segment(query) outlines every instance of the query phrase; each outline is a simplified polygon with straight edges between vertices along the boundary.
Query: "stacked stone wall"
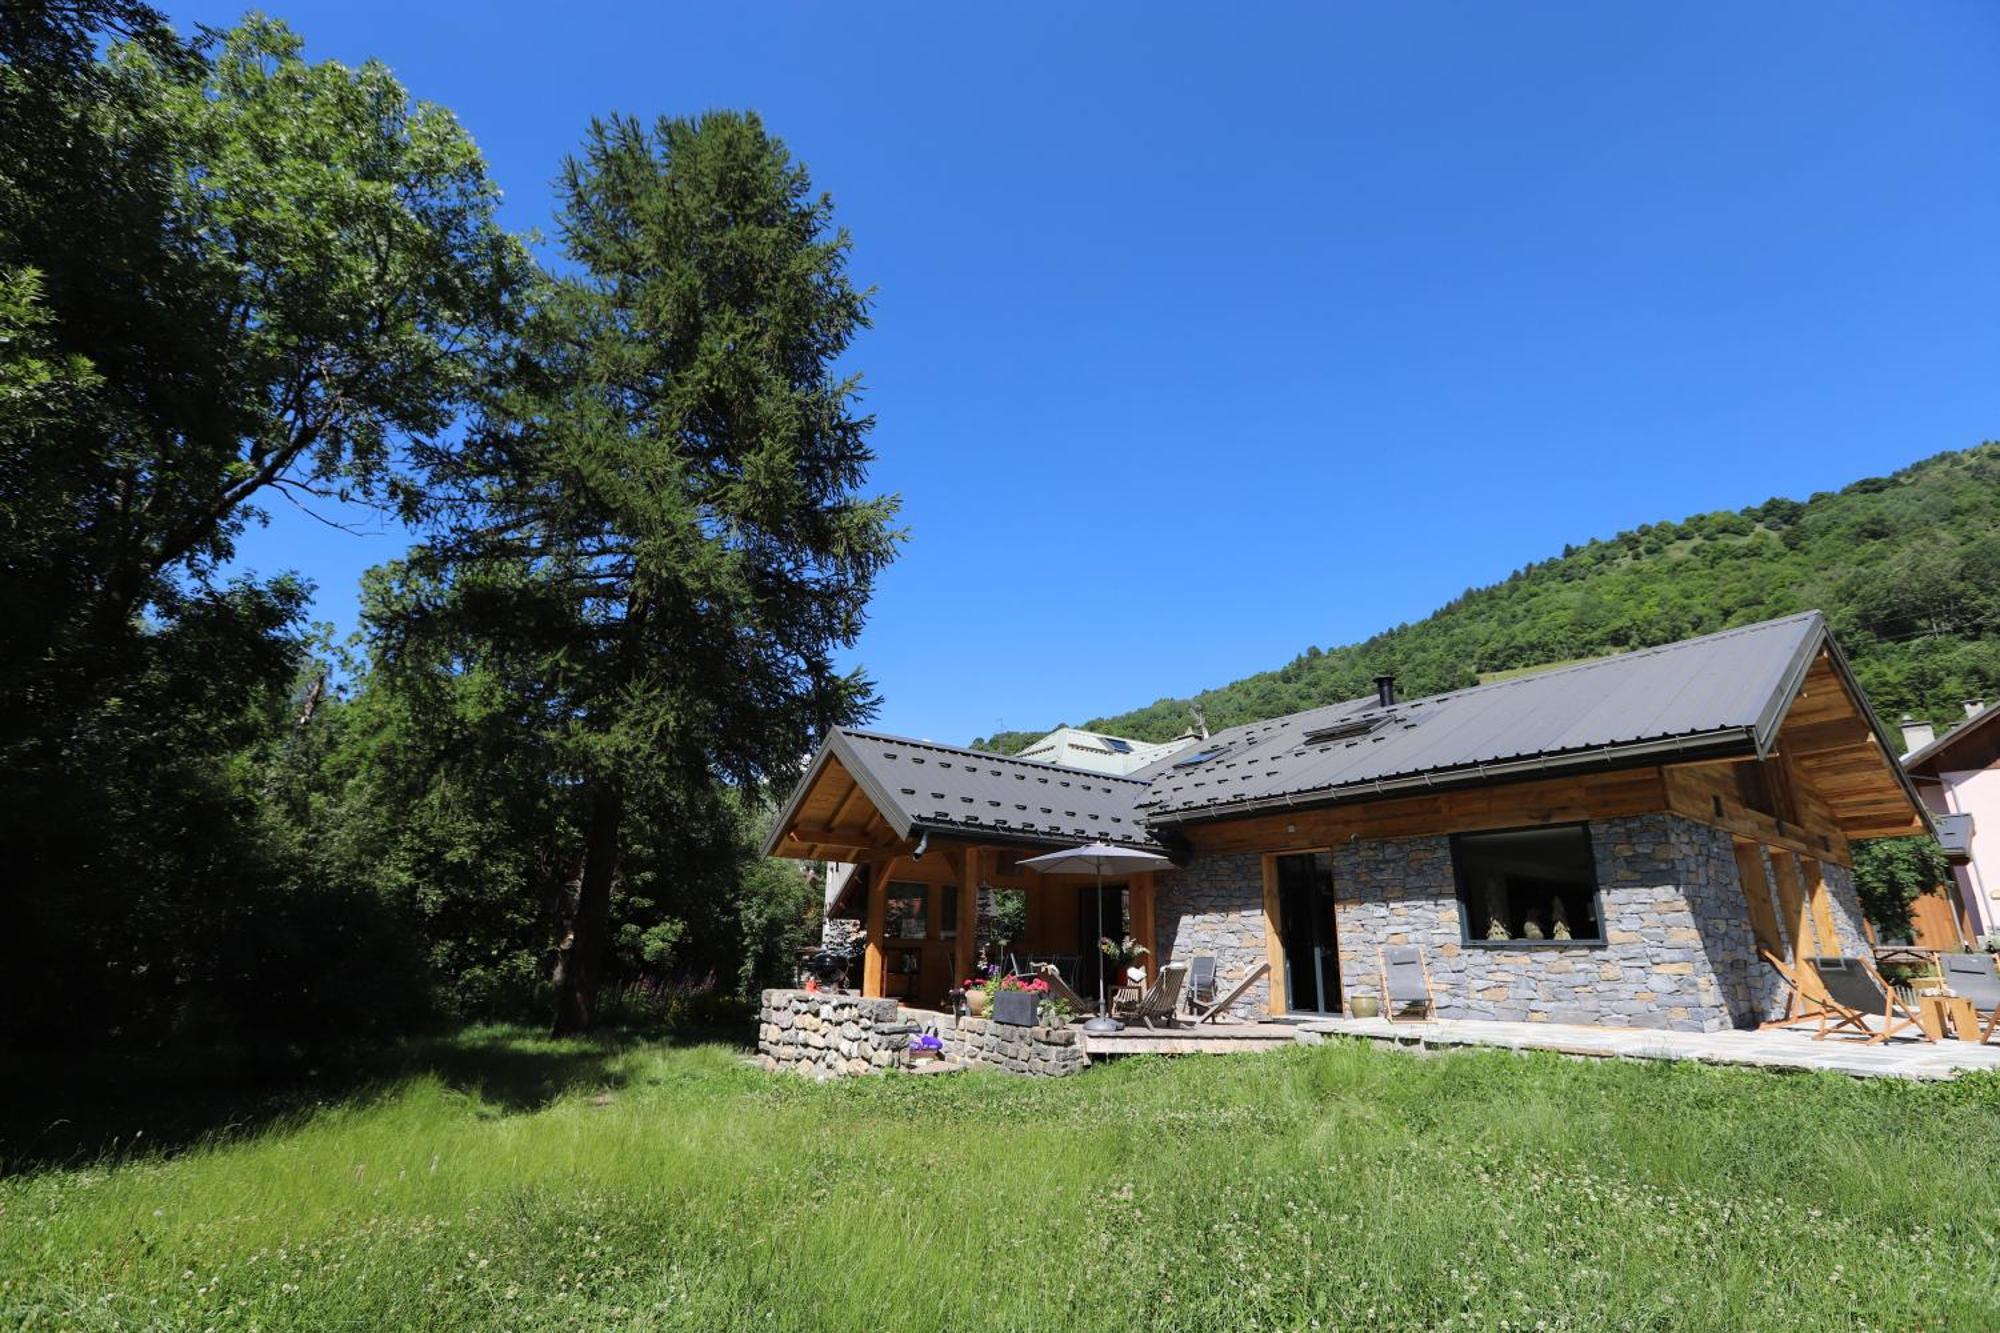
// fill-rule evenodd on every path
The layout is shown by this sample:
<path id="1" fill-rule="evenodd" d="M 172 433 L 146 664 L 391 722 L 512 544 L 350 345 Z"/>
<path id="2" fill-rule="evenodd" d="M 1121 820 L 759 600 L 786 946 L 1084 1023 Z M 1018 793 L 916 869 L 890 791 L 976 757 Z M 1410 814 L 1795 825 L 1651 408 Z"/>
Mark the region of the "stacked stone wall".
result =
<path id="1" fill-rule="evenodd" d="M 879 1072 L 900 1064 L 909 1040 L 919 1029 L 902 1014 L 895 999 L 870 999 L 851 994 L 773 988 L 762 993 L 759 1022 L 759 1056 L 764 1069 L 790 1071 L 821 1079 Z"/>
<path id="2" fill-rule="evenodd" d="M 1601 943 L 1492 945 L 1464 940 L 1448 836 L 1357 840 L 1333 849 L 1337 940 L 1344 997 L 1380 996 L 1380 949 L 1387 944 L 1422 944 L 1441 1016 L 1713 1031 L 1757 1022 L 1769 1004 L 1768 969 L 1758 961 L 1728 833 L 1677 816 L 1659 814 L 1592 822 L 1590 829 L 1606 937 Z M 1266 957 L 1259 853 L 1198 858 L 1183 870 L 1161 877 L 1158 921 L 1166 959 L 1214 953 L 1225 980 L 1243 975 Z M 1833 899 L 1853 901 L 1851 879 L 1827 866 Z M 1245 1005 L 1251 1013 L 1263 1009 L 1261 993 Z"/>
<path id="3" fill-rule="evenodd" d="M 874 999 L 822 991 L 774 989 L 762 992 L 758 1045 L 760 1062 L 766 1070 L 795 1072 L 818 1079 L 853 1076 L 907 1067 L 909 1043 L 922 1031 L 934 1031 L 942 1041 L 944 1058 L 965 1065 L 1031 1076 L 1058 1077 L 1081 1072 L 1089 1063 L 1073 1027 L 1024 1027 L 982 1019 L 903 1009 L 894 998 Z"/>

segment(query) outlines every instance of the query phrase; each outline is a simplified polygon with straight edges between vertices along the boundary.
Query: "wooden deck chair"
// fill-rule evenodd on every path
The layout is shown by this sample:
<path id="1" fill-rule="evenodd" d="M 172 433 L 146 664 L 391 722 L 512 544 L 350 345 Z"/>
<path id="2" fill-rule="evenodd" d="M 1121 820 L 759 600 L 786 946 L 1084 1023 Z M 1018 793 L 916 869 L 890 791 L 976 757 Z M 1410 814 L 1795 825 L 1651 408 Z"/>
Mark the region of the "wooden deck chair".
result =
<path id="1" fill-rule="evenodd" d="M 1095 1012 L 1096 1004 L 1085 999 L 1073 990 L 1056 964 L 1048 962 L 1034 963 L 1036 973 L 1048 982 L 1050 998 L 1065 1002 L 1077 1016 Z"/>
<path id="2" fill-rule="evenodd" d="M 1926 1041 L 1938 1040 L 1923 1030 L 1919 1019 L 1863 958 L 1843 957 L 1813 957 L 1806 964 L 1819 983 L 1820 997 L 1825 1005 L 1814 1040 L 1824 1040 L 1829 1033 L 1849 1027 L 1863 1034 L 1869 1043 L 1884 1042 L 1905 1027 L 1916 1028 Z M 1871 1029 L 1865 1019 L 1880 1015 L 1884 1025 L 1879 1032 Z"/>
<path id="3" fill-rule="evenodd" d="M 1268 961 L 1261 963 L 1226 994 L 1210 1003 L 1195 1003 L 1190 1007 L 1196 1025 L 1212 1021 L 1235 1005 L 1257 983 L 1270 973 L 1270 965 Z"/>
<path id="4" fill-rule="evenodd" d="M 1786 989 L 1786 1009 L 1784 1017 L 1763 1022 L 1759 1028 L 1784 1028 L 1806 1022 L 1817 1022 L 1829 1009 L 1817 991 L 1817 982 L 1806 968 L 1795 968 L 1770 949 L 1759 949 L 1760 955 L 1778 974 Z"/>
<path id="5" fill-rule="evenodd" d="M 1940 953 L 1938 961 L 1943 981 L 1953 994 L 1971 1001 L 1982 1025 L 1981 1042 L 1990 1041 L 2000 1026 L 2000 973 L 1996 973 L 1996 960 L 1986 953 Z"/>
<path id="6" fill-rule="evenodd" d="M 1394 1022 L 1398 1009 L 1423 1008 L 1425 1018 L 1436 1018 L 1436 1007 L 1421 946 L 1403 945 L 1399 946 L 1385 946 L 1380 950 L 1381 980 L 1384 1016 Z"/>
<path id="7" fill-rule="evenodd" d="M 1160 1026 L 1174 1026 L 1176 1022 L 1176 1011 L 1187 971 L 1187 964 L 1176 962 L 1162 967 L 1154 984 L 1137 1000 L 1126 1006 L 1123 1016 L 1143 1023 L 1149 1028 Z"/>

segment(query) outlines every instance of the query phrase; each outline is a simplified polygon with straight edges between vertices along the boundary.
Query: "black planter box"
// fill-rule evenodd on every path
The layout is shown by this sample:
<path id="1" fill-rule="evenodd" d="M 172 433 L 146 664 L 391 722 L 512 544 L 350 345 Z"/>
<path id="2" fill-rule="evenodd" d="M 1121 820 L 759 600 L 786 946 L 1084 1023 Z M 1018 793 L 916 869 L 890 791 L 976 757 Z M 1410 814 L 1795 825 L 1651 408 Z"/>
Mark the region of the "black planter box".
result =
<path id="1" fill-rule="evenodd" d="M 1000 990 L 995 994 L 992 1007 L 992 1016 L 997 1022 L 1021 1026 L 1033 1026 L 1036 1022 L 1040 997 L 1033 992 Z"/>

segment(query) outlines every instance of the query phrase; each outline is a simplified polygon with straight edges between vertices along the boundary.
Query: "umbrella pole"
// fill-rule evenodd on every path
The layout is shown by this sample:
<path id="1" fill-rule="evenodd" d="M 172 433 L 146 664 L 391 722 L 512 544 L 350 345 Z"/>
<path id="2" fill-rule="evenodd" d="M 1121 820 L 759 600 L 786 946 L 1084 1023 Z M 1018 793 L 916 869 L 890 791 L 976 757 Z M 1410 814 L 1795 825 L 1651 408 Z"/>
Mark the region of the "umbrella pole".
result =
<path id="1" fill-rule="evenodd" d="M 1106 998 L 1104 953 L 1101 948 L 1104 921 L 1103 902 L 1102 869 L 1101 862 L 1095 866 L 1096 874 L 1097 914 L 1100 939 L 1100 957 L 1098 985 L 1099 995 L 1099 1015 L 1083 1025 L 1086 1032 L 1105 1033 L 1114 1033 L 1122 1030 L 1124 1024 L 1110 1015 Z"/>

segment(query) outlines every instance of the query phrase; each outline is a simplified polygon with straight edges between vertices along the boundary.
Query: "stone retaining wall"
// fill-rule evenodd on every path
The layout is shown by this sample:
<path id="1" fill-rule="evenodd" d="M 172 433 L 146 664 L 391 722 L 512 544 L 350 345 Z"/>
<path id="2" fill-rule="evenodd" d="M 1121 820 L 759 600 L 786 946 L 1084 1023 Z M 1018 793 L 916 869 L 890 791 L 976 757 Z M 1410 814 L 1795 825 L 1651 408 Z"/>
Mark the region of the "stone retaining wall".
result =
<path id="1" fill-rule="evenodd" d="M 936 1030 L 944 1045 L 945 1057 L 968 1065 L 1027 1075 L 1057 1077 L 1080 1073 L 1089 1063 L 1074 1027 L 1027 1027 L 1000 1023 L 991 1019 L 905 1011 L 906 1018 L 921 1019 L 923 1027 Z"/>
<path id="2" fill-rule="evenodd" d="M 1033 1076 L 1055 1077 L 1079 1073 L 1089 1064 L 1074 1028 L 1026 1027 L 902 1008 L 894 998 L 868 999 L 857 995 L 783 989 L 762 992 L 758 1038 L 759 1060 L 766 1070 L 795 1072 L 820 1079 L 875 1073 L 906 1066 L 906 1048 L 919 1031 L 935 1030 L 943 1043 L 945 1058 L 965 1065 Z"/>
<path id="3" fill-rule="evenodd" d="M 907 1044 L 918 1028 L 907 1020 L 894 999 L 867 999 L 858 995 L 773 988 L 762 993 L 758 1045 L 762 1067 L 772 1071 L 789 1070 L 820 1079 L 878 1072 L 901 1064 Z"/>

